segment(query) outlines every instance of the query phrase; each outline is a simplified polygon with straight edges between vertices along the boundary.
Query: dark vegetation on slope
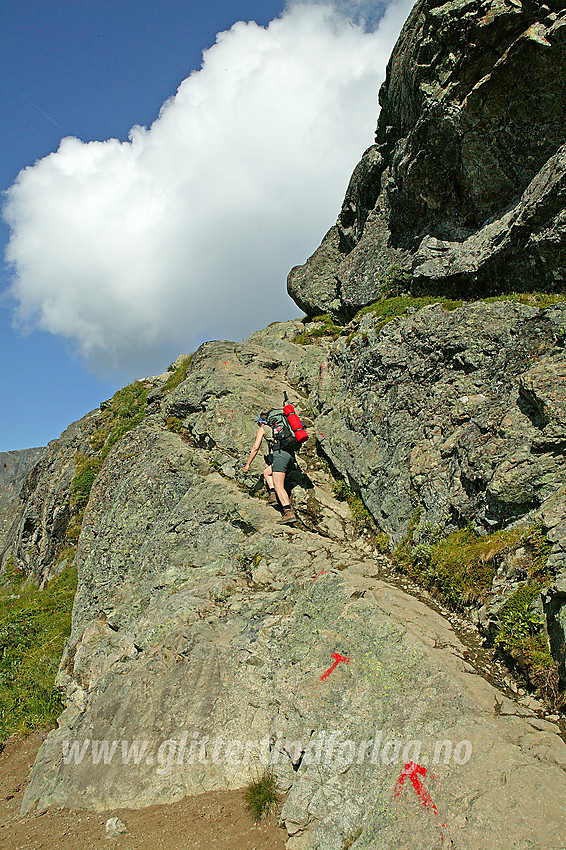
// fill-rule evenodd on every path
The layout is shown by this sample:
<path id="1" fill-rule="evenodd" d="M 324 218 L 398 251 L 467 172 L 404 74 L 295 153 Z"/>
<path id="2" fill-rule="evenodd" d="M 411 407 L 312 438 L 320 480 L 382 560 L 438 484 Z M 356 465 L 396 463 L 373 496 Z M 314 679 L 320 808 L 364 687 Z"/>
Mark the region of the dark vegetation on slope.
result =
<path id="1" fill-rule="evenodd" d="M 64 708 L 64 703 L 54 683 L 62 651 L 70 632 L 72 604 L 77 584 L 76 566 L 65 562 L 62 572 L 41 590 L 9 562 L 0 579 L 0 748 L 7 737 L 14 732 L 23 733 L 42 726 L 51 725 Z"/>

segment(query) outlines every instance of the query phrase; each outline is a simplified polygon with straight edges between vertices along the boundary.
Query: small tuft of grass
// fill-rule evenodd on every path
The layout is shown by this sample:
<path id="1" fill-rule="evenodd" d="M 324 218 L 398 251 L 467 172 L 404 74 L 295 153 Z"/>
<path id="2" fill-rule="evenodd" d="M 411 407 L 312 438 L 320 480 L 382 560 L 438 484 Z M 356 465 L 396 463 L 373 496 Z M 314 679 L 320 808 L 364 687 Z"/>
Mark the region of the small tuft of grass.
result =
<path id="1" fill-rule="evenodd" d="M 260 821 L 263 816 L 266 816 L 281 802 L 282 798 L 275 776 L 271 770 L 266 770 L 262 776 L 250 782 L 244 792 L 244 798 L 247 810 L 249 811 L 256 823 Z"/>
<path id="2" fill-rule="evenodd" d="M 181 434 L 185 433 L 186 429 L 182 421 L 178 417 L 172 416 L 168 416 L 166 420 L 165 426 L 167 430 L 177 434 Z"/>
<path id="3" fill-rule="evenodd" d="M 379 531 L 374 534 L 373 542 L 378 553 L 384 555 L 391 555 L 390 542 L 387 533 L 383 531 Z"/>

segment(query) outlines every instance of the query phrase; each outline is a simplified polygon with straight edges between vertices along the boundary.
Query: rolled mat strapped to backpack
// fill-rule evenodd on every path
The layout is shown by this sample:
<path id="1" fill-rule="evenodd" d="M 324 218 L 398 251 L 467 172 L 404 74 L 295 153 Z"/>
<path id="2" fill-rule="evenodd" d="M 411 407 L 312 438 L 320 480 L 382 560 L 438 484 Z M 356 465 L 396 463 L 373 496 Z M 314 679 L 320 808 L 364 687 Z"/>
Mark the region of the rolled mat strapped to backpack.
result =
<path id="1" fill-rule="evenodd" d="M 288 403 L 286 393 L 285 394 L 285 405 L 283 408 L 283 412 L 294 434 L 295 438 L 300 445 L 308 439 L 308 434 L 304 429 L 303 425 L 292 404 Z"/>

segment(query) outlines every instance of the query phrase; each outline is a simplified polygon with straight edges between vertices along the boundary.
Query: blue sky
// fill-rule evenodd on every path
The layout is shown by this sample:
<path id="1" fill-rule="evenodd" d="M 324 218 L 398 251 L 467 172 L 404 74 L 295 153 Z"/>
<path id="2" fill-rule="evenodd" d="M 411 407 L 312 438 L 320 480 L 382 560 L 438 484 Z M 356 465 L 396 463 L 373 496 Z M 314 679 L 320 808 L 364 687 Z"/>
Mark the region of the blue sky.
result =
<path id="1" fill-rule="evenodd" d="M 149 125 L 156 117 L 160 108 L 190 71 L 200 66 L 203 49 L 213 43 L 217 32 L 228 29 L 235 21 L 252 19 L 264 25 L 283 10 L 284 2 L 224 0 L 205 5 L 184 0 L 153 2 L 134 0 L 51 0 L 21 1 L 2 4 L 0 33 L 3 62 L 0 95 L 2 118 L 0 125 L 0 185 L 4 191 L 13 181 L 19 171 L 57 148 L 62 136 L 71 135 L 87 141 L 115 137 L 125 140 L 133 124 Z M 108 380 L 99 380 L 70 354 L 70 345 L 57 336 L 36 330 L 24 336 L 12 327 L 12 309 L 3 301 L 0 310 L 0 340 L 2 413 L 0 419 L 0 451 L 46 444 L 71 423 L 111 395 L 129 376 L 119 374 Z M 9 271 L 2 267 L 1 291 L 9 285 Z M 0 222 L 2 246 L 8 237 L 8 227 Z"/>
<path id="2" fill-rule="evenodd" d="M 377 114 L 376 98 L 389 52 L 410 5 L 398 0 L 378 34 L 375 26 L 384 9 L 379 3 L 339 0 L 323 13 L 315 0 L 291 5 L 269 0 L 218 0 L 213 4 L 179 1 L 25 0 L 1 5 L 0 28 L 4 71 L 1 82 L 1 188 L 5 191 L 19 181 L 9 197 L 12 228 L 11 267 L 2 267 L 0 311 L 1 383 L 0 451 L 42 445 L 133 378 L 161 371 L 180 353 L 191 350 L 205 338 L 240 338 L 268 321 L 299 314 L 285 294 L 285 272 L 312 252 L 336 216 L 352 168 L 371 140 Z M 11 232 L 2 221 L 0 235 L 4 248 Z M 373 20 L 370 26 L 359 25 L 360 11 Z M 127 141 L 135 124 L 147 129 Z M 233 27 L 238 20 L 258 24 Z"/>

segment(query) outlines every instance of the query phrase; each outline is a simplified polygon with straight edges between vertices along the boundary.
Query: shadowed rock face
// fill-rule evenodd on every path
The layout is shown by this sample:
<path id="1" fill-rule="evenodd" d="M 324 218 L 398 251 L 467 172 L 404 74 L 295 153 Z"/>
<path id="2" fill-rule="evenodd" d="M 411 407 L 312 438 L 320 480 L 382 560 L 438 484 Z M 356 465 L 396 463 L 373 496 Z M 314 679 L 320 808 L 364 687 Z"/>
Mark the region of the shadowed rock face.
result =
<path id="1" fill-rule="evenodd" d="M 412 290 L 465 294 L 486 294 L 508 290 L 561 289 L 565 282 L 566 238 L 566 13 L 562 2 L 503 2 L 499 0 L 456 0 L 442 4 L 432 0 L 422 0 L 414 6 L 392 54 L 380 96 L 381 109 L 376 134 L 376 144 L 367 150 L 354 172 L 337 222 L 305 265 L 293 268 L 288 279 L 288 292 L 309 315 L 324 312 L 347 316 L 379 297 L 384 289 L 401 280 L 411 280 Z"/>
<path id="2" fill-rule="evenodd" d="M 471 522 L 480 534 L 509 524 L 537 510 L 565 480 L 564 448 L 566 444 L 566 359 L 564 355 L 566 305 L 560 304 L 543 310 L 521 304 L 476 302 L 448 311 L 438 304 L 425 307 L 411 316 L 390 322 L 381 329 L 374 313 L 365 314 L 353 336 L 340 338 L 329 352 L 324 379 L 311 397 L 319 428 L 325 434 L 324 449 L 336 468 L 351 480 L 391 538 L 399 542 L 416 507 L 421 510 L 423 524 L 452 529 Z"/>

